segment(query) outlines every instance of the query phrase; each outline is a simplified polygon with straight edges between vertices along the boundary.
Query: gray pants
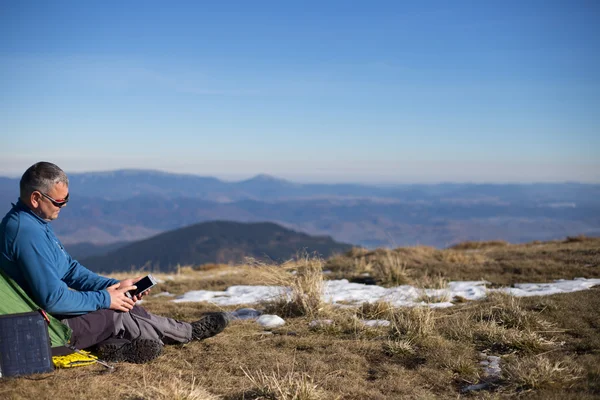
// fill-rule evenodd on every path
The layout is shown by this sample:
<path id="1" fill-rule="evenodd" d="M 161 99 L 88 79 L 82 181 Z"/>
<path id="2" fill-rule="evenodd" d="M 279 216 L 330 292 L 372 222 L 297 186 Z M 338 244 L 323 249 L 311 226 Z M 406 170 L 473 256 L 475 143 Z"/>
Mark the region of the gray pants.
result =
<path id="1" fill-rule="evenodd" d="M 113 338 L 131 340 L 140 338 L 156 340 L 164 344 L 188 343 L 192 337 L 192 329 L 191 324 L 173 319 L 152 314 L 141 307 L 136 305 L 130 312 L 123 312 L 105 309 L 78 316 L 58 316 L 61 321 L 70 327 L 73 331 L 70 343 L 77 348 L 84 349 Z"/>

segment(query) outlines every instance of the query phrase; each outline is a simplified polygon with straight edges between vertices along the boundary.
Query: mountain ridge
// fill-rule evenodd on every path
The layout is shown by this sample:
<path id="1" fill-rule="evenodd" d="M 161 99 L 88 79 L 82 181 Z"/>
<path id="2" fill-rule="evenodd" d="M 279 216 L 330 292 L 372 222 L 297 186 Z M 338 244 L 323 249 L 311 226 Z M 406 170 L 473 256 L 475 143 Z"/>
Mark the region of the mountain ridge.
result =
<path id="1" fill-rule="evenodd" d="M 315 252 L 321 256 L 326 257 L 349 250 L 353 245 L 337 242 L 328 236 L 313 236 L 288 229 L 271 222 L 245 223 L 230 221 L 211 221 L 192 225 L 162 233 L 144 240 L 124 245 L 103 255 L 92 256 L 81 260 L 81 263 L 89 269 L 98 272 L 108 272 L 132 268 L 146 267 L 153 270 L 170 271 L 178 265 L 197 265 L 207 263 L 241 263 L 247 257 L 273 262 L 281 262 L 289 259 L 300 251 Z"/>
<path id="2" fill-rule="evenodd" d="M 260 175 L 245 181 L 227 182 L 212 177 L 143 170 L 118 170 L 98 173 L 71 174 L 70 192 L 71 201 L 53 225 L 57 234 L 65 244 L 91 242 L 97 245 L 140 240 L 162 232 L 205 221 L 226 219 L 242 222 L 270 221 L 308 234 L 331 235 L 335 240 L 371 247 L 424 244 L 444 248 L 464 240 L 504 240 L 515 243 L 537 240 L 548 240 L 581 234 L 600 235 L 600 185 L 573 183 L 501 184 L 479 184 L 457 183 L 389 185 L 385 186 L 352 184 L 298 184 L 270 176 Z M 0 178 L 0 205 L 6 213 L 18 196 L 18 179 Z"/>

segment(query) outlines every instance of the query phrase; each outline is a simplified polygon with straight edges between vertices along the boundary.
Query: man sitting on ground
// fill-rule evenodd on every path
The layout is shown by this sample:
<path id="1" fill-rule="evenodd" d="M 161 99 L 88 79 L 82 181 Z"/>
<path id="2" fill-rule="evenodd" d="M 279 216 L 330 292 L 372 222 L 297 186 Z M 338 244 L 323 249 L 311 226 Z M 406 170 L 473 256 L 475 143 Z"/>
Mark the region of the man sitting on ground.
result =
<path id="1" fill-rule="evenodd" d="M 141 278 L 126 279 L 121 281 L 100 276 L 87 269 L 69 255 L 53 232 L 49 222 L 57 218 L 62 208 L 69 200 L 68 177 L 58 166 L 47 162 L 39 162 L 28 168 L 20 180 L 20 196 L 17 203 L 6 215 L 0 225 L 0 269 L 18 283 L 29 296 L 42 308 L 72 328 L 71 345 L 80 349 L 96 346 L 100 357 L 109 361 L 124 361 L 141 363 L 152 360 L 160 354 L 163 344 L 186 343 L 194 339 L 200 340 L 216 335 L 226 327 L 228 320 L 225 313 L 218 312 L 205 314 L 200 320 L 188 323 L 152 314 L 134 303 L 145 294 L 129 298 L 125 293 L 135 288 L 135 282 Z"/>

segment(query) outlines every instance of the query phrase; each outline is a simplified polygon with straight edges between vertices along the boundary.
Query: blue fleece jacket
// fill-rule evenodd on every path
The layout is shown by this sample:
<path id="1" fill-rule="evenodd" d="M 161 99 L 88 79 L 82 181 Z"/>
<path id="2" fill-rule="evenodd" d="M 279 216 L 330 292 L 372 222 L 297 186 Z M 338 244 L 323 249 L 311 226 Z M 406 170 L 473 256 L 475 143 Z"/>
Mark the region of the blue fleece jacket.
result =
<path id="1" fill-rule="evenodd" d="M 19 200 L 6 215 L 0 225 L 0 269 L 17 282 L 31 298 L 41 307 L 53 315 L 78 315 L 110 307 L 110 295 L 105 289 L 119 281 L 100 276 L 88 270 L 68 254 L 54 233 L 49 223 L 36 215 L 23 203 Z"/>

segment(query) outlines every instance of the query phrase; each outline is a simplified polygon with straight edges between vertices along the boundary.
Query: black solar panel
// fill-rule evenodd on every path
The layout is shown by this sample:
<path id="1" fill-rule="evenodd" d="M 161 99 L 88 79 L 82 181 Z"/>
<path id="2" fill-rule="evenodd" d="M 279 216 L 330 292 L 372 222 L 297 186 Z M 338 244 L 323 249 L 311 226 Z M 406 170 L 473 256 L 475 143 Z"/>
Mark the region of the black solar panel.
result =
<path id="1" fill-rule="evenodd" d="M 27 312 L 29 313 L 12 314 L 0 316 L 0 376 L 14 376 L 48 372 L 53 370 L 50 341 L 47 324 L 45 320 L 39 312 Z"/>

